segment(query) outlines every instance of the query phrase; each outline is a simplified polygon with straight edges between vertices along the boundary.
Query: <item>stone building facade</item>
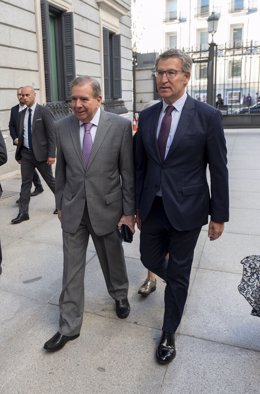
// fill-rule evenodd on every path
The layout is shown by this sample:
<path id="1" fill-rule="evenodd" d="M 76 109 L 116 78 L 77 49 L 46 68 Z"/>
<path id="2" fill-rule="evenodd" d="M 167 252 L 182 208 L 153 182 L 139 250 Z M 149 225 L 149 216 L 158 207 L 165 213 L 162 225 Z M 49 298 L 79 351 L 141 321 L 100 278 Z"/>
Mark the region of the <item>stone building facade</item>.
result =
<path id="1" fill-rule="evenodd" d="M 50 103 L 61 104 L 69 101 L 69 83 L 76 76 L 88 74 L 98 79 L 102 86 L 103 98 L 103 103 L 106 110 L 126 115 L 132 111 L 132 60 L 131 37 L 131 0 L 21 0 L 17 1 L 1 0 L 0 5 L 0 68 L 1 72 L 0 87 L 0 127 L 8 145 L 9 159 L 7 165 L 1 168 L 1 173 L 18 168 L 14 160 L 14 148 L 9 133 L 8 126 L 11 107 L 17 104 L 16 89 L 24 85 L 30 85 L 34 87 L 37 93 L 37 101 L 42 104 Z"/>

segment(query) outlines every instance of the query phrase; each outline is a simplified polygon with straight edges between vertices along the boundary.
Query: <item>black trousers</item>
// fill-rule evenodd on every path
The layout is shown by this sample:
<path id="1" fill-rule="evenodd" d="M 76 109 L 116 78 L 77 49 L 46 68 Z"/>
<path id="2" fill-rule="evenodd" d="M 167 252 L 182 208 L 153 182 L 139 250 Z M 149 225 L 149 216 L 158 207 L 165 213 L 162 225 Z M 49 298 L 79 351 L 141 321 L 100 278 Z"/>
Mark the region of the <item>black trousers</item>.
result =
<path id="1" fill-rule="evenodd" d="M 164 209 L 162 198 L 156 196 L 151 210 L 146 220 L 142 224 L 140 236 L 140 245 L 141 261 L 145 267 L 159 276 L 166 282 L 165 293 L 165 306 L 163 326 L 162 330 L 173 334 L 177 329 L 181 320 L 188 292 L 190 274 L 195 248 L 201 229 L 200 227 L 190 231 L 178 231 L 171 226 Z M 169 259 L 165 258 L 169 252 Z"/>
<path id="2" fill-rule="evenodd" d="M 22 182 L 20 195 L 19 210 L 20 213 L 28 213 L 29 207 L 31 189 L 35 168 L 37 168 L 45 181 L 53 193 L 55 193 L 55 180 L 52 171 L 52 166 L 48 165 L 46 161 L 42 162 L 37 161 L 34 156 L 32 151 L 22 147 L 21 156 L 21 168 Z"/>
<path id="3" fill-rule="evenodd" d="M 37 188 L 38 188 L 42 186 L 40 178 L 37 172 L 37 170 L 34 170 L 33 179 L 33 183 L 36 189 Z"/>

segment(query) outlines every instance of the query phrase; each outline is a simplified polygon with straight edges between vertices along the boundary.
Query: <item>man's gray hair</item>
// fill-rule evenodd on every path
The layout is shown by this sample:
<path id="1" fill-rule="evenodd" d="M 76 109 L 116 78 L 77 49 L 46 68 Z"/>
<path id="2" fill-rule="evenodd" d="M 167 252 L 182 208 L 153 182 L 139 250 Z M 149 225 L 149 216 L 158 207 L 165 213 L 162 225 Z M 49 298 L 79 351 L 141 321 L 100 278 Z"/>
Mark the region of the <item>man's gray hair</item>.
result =
<path id="1" fill-rule="evenodd" d="M 71 90 L 74 86 L 81 86 L 86 84 L 90 84 L 92 88 L 93 92 L 93 97 L 96 98 L 100 96 L 101 96 L 101 87 L 99 83 L 95 78 L 86 75 L 84 76 L 80 76 L 73 79 L 70 85 Z"/>
<path id="2" fill-rule="evenodd" d="M 169 49 L 160 54 L 156 59 L 155 64 L 156 69 L 157 69 L 159 61 L 162 60 L 166 60 L 170 58 L 177 58 L 181 60 L 182 64 L 182 71 L 185 72 L 191 72 L 192 64 L 192 58 L 186 53 L 180 50 L 176 49 Z"/>

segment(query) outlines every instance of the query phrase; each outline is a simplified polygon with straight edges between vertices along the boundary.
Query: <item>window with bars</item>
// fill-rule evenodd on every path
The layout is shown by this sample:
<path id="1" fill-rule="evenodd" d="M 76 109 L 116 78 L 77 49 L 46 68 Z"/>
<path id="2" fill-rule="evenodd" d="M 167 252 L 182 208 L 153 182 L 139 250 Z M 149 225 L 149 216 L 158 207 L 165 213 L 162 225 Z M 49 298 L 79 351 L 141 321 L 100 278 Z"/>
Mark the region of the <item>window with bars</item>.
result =
<path id="1" fill-rule="evenodd" d="M 176 49 L 177 47 L 177 34 L 169 34 L 168 37 L 168 46 L 169 48 L 173 48 Z"/>
<path id="2" fill-rule="evenodd" d="M 230 78 L 241 77 L 242 71 L 242 60 L 240 59 L 234 59 L 229 62 L 229 76 Z"/>
<path id="3" fill-rule="evenodd" d="M 241 26 L 234 26 L 236 27 L 232 27 L 231 35 L 232 37 L 232 43 L 234 47 L 238 47 L 242 46 L 243 40 L 243 27 Z"/>
<path id="4" fill-rule="evenodd" d="M 200 79 L 199 80 L 203 79 L 207 79 L 207 63 L 197 63 L 196 66 L 196 79 Z"/>
<path id="5" fill-rule="evenodd" d="M 209 0 L 200 0 L 199 3 L 199 15 L 203 17 L 204 16 L 208 16 L 209 14 Z"/>
<path id="6" fill-rule="evenodd" d="M 176 20 L 177 18 L 177 0 L 167 0 L 166 5 L 166 20 L 172 21 L 170 20 Z"/>
<path id="7" fill-rule="evenodd" d="M 199 34 L 199 46 L 201 50 L 205 50 L 208 49 L 209 44 L 208 43 L 209 37 L 208 37 L 209 35 L 207 30 L 203 30 L 202 32 L 202 30 L 198 32 Z"/>
<path id="8" fill-rule="evenodd" d="M 244 9 L 244 0 L 232 0 L 232 12 L 236 12 L 240 11 Z"/>

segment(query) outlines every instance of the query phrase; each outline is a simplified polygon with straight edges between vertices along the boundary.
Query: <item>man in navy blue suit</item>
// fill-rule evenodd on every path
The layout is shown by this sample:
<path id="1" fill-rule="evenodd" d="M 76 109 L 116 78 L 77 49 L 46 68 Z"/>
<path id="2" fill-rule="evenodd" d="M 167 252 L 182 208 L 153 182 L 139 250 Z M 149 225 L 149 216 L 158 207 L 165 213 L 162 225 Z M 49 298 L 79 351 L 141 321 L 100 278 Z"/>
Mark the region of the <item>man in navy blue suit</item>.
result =
<path id="1" fill-rule="evenodd" d="M 137 223 L 140 230 L 140 249 L 142 262 L 145 267 L 159 276 L 166 282 L 165 293 L 165 307 L 161 338 L 156 353 L 157 361 L 161 364 L 166 364 L 172 361 L 176 355 L 174 335 L 180 323 L 187 296 L 194 251 L 202 226 L 208 223 L 208 235 L 210 240 L 215 240 L 220 237 L 229 218 L 229 205 L 227 155 L 226 144 L 220 112 L 207 104 L 191 98 L 185 91 L 190 78 L 192 59 L 182 51 L 171 49 L 159 55 L 155 63 L 157 90 L 163 100 L 140 113 L 135 145 Z M 208 167 L 210 178 L 210 187 L 207 181 L 206 171 Z M 169 252 L 169 259 L 165 258 Z"/>
<path id="2" fill-rule="evenodd" d="M 17 89 L 17 96 L 19 103 L 11 108 L 10 118 L 9 123 L 9 127 L 10 135 L 13 141 L 13 145 L 17 146 L 18 144 L 18 138 L 19 134 L 18 125 L 18 120 L 19 114 L 26 106 L 24 102 L 24 100 L 22 96 L 22 87 L 21 87 Z M 31 196 L 36 196 L 44 191 L 44 190 L 42 186 L 40 178 L 36 170 L 35 169 L 33 176 L 33 183 L 35 187 L 35 189 L 31 194 Z M 19 200 L 17 200 L 17 203 L 19 203 Z"/>

